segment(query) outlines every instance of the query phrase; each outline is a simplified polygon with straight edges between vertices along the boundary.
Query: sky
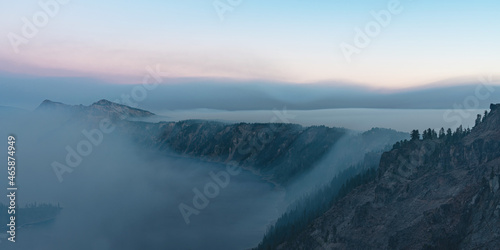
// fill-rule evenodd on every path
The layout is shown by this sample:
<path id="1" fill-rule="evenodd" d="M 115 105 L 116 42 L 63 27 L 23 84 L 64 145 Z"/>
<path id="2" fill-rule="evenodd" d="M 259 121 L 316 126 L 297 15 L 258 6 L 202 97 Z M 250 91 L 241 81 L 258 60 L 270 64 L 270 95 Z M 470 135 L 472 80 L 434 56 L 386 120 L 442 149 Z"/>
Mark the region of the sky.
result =
<path id="1" fill-rule="evenodd" d="M 0 72 L 38 76 L 91 77 L 117 83 L 127 84 L 140 82 L 148 66 L 161 65 L 163 75 L 174 78 L 189 77 L 206 78 L 253 79 L 300 84 L 335 81 L 341 81 L 383 88 L 407 88 L 458 77 L 477 77 L 483 75 L 500 75 L 500 37 L 498 17 L 500 13 L 500 2 L 492 0 L 464 1 L 396 0 L 269 1 L 259 0 L 121 1 L 67 0 L 13 1 L 1 0 L 2 6 L 0 10 Z"/>

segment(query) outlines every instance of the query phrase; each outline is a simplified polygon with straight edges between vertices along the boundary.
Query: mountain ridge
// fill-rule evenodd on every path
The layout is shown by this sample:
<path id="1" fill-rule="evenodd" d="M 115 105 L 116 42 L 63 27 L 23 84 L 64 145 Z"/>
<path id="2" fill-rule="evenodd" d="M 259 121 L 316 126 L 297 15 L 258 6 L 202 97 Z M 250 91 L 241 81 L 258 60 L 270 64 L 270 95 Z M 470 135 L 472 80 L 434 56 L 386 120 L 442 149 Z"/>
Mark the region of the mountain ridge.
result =
<path id="1" fill-rule="evenodd" d="M 409 138 L 409 134 L 389 129 L 372 129 L 363 133 L 359 133 L 343 128 L 332 128 L 324 126 L 316 126 L 304 127 L 300 125 L 287 123 L 242 123 L 228 124 L 220 122 L 199 120 L 189 120 L 174 122 L 161 122 L 153 123 L 141 121 L 121 119 L 123 111 L 132 112 L 136 109 L 117 104 L 104 99 L 96 102 L 89 106 L 79 105 L 67 105 L 47 100 L 43 102 L 37 110 L 56 110 L 66 114 L 62 120 L 83 121 L 98 124 L 102 116 L 115 118 L 117 130 L 132 137 L 135 143 L 158 149 L 165 154 L 175 154 L 180 157 L 195 158 L 210 162 L 226 164 L 233 162 L 260 175 L 265 179 L 275 183 L 284 184 L 290 183 L 301 174 L 310 171 L 337 146 L 342 153 L 337 157 L 345 163 L 338 168 L 343 168 L 355 163 L 361 155 L 376 151 L 379 157 L 383 149 L 391 146 L 394 142 Z M 138 110 L 142 114 L 148 115 L 153 114 L 147 111 Z M 349 152 L 348 148 L 355 148 L 355 151 Z"/>
<path id="2" fill-rule="evenodd" d="M 34 110 L 37 111 L 56 110 L 68 113 L 84 113 L 89 115 L 98 116 L 109 116 L 115 118 L 141 118 L 154 116 L 155 114 L 151 112 L 144 110 L 117 103 L 104 99 L 95 102 L 88 106 L 81 105 L 70 105 L 59 102 L 56 102 L 46 99 Z"/>
<path id="3" fill-rule="evenodd" d="M 301 84 L 289 84 L 277 82 L 259 81 L 246 81 L 210 79 L 171 79 L 170 84 L 160 84 L 153 92 L 149 92 L 147 98 L 140 104 L 150 110 L 161 110 L 167 107 L 172 110 L 187 110 L 201 108 L 221 110 L 270 110 L 286 106 L 290 110 L 301 110 L 347 108 L 384 108 L 407 109 L 450 109 L 455 102 L 475 95 L 478 88 L 480 95 L 486 99 L 480 99 L 477 108 L 485 109 L 490 102 L 500 102 L 500 97 L 494 94 L 500 91 L 500 87 L 496 76 L 482 80 L 474 78 L 466 79 L 451 79 L 445 84 L 436 83 L 410 89 L 385 89 L 369 88 L 365 86 L 354 86 L 347 82 L 332 82 Z M 0 93 L 0 99 L 7 103 L 17 103 L 16 97 L 7 93 L 25 93 L 29 90 L 30 99 L 25 101 L 30 104 L 21 108 L 30 109 L 39 104 L 39 100 L 47 98 L 58 99 L 64 102 L 89 103 L 95 100 L 96 92 L 102 97 L 113 101 L 117 93 L 130 93 L 132 87 L 141 85 L 117 85 L 90 78 L 53 78 L 39 79 L 11 78 L 0 75 L 0 80 L 3 84 L 4 91 Z M 427 97 L 426 102 L 421 101 L 423 96 Z M 66 84 L 70 80 L 74 84 Z M 463 106 L 463 103 L 456 103 Z"/>
<path id="4" fill-rule="evenodd" d="M 500 104 L 492 104 L 490 113 L 468 133 L 458 130 L 454 134 L 441 139 L 413 140 L 382 154 L 376 179 L 358 187 L 334 204 L 331 208 L 312 223 L 294 239 L 289 239 L 279 245 L 278 249 L 467 249 L 496 249 L 500 243 L 500 194 L 499 190 L 500 162 Z"/>

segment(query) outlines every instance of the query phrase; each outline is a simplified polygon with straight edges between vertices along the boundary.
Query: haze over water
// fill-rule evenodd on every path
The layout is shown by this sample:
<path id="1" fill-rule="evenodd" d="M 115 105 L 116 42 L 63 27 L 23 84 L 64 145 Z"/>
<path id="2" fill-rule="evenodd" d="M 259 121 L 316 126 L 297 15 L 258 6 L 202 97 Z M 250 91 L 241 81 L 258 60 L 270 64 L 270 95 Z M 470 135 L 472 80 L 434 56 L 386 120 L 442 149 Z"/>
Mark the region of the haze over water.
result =
<path id="1" fill-rule="evenodd" d="M 389 128 L 404 132 L 409 132 L 414 129 L 418 129 L 421 131 L 428 128 L 432 128 L 438 130 L 442 127 L 454 129 L 460 125 L 466 127 L 473 127 L 477 114 L 483 114 L 485 110 L 479 109 L 463 110 L 468 118 L 453 110 L 434 109 L 354 109 L 333 109 L 311 110 L 286 110 L 286 114 L 290 115 L 289 122 L 305 126 L 322 125 L 333 127 L 342 127 L 354 130 L 365 131 L 375 127 L 384 128 Z M 267 123 L 271 121 L 275 115 L 274 111 L 285 112 L 282 110 L 268 111 L 264 110 L 250 111 L 231 111 L 209 110 L 190 110 L 186 111 L 171 111 L 159 112 L 159 116 L 166 116 L 153 119 L 162 120 L 178 121 L 190 119 L 214 120 L 230 122 Z M 462 122 L 457 123 L 458 119 Z"/>

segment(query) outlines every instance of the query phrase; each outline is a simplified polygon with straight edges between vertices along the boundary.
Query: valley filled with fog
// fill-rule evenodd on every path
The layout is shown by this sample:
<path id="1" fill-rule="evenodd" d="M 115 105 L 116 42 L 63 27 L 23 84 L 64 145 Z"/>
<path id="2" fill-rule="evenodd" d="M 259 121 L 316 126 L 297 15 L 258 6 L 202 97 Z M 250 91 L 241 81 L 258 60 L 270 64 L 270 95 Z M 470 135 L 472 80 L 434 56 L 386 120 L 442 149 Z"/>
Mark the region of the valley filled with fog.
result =
<path id="1" fill-rule="evenodd" d="M 0 250 L 198 250 L 455 249 L 500 249 L 500 37 L 498 33 L 500 0 L 459 1 L 368 0 L 352 1 L 245 1 L 241 0 L 183 1 L 91 1 L 41 0 L 37 1 L 2 1 L 0 53 L 0 189 Z"/>
<path id="2" fill-rule="evenodd" d="M 19 242 L 5 249 L 26 249 L 30 248 L 51 249 L 160 249 L 166 246 L 173 246 L 178 249 L 247 249 L 257 246 L 264 235 L 282 214 L 300 204 L 302 198 L 314 194 L 342 171 L 358 165 L 353 174 L 375 167 L 382 152 L 389 149 L 393 143 L 407 137 L 407 132 L 414 128 L 443 127 L 454 127 L 455 118 L 466 124 L 473 124 L 475 115 L 482 110 L 468 110 L 470 116 L 464 117 L 451 110 L 354 109 L 239 111 L 193 110 L 159 112 L 153 116 L 114 121 L 120 129 L 103 135 L 101 144 L 94 145 L 78 163 L 59 177 L 54 167 L 54 161 L 64 165 L 76 159 L 69 155 L 81 142 L 91 140 L 84 134 L 99 128 L 98 122 L 102 117 L 94 117 L 95 113 L 74 112 L 84 106 L 67 107 L 63 104 L 48 103 L 62 108 L 30 111 L 5 107 L 0 111 L 7 118 L 0 121 L 2 139 L 13 134 L 17 139 L 18 161 L 17 174 L 19 190 L 18 204 L 22 206 L 34 202 L 58 204 L 63 208 L 58 216 L 49 222 L 21 225 L 18 231 Z M 161 136 L 143 129 L 160 124 L 170 124 L 191 119 L 213 121 L 217 124 L 261 123 L 266 124 L 281 122 L 303 125 L 302 129 L 320 125 L 345 128 L 321 156 L 308 163 L 308 169 L 283 182 L 272 180 L 278 175 L 288 176 L 288 173 L 259 171 L 259 169 L 273 168 L 279 161 L 268 166 L 247 165 L 234 175 L 227 173 L 227 167 L 234 163 L 211 161 L 210 155 L 194 157 L 169 150 L 160 150 L 133 137 L 140 130 L 141 138 Z M 398 132 L 370 130 L 374 127 L 389 128 L 404 132 L 391 139 L 390 135 Z M 225 184 L 216 183 L 213 174 L 230 177 Z M 368 154 L 376 154 L 374 160 L 367 160 Z M 212 192 L 213 198 L 207 197 L 206 192 Z M 0 150 L 6 151 L 6 145 L 1 145 Z M 375 137 L 369 137 L 369 133 L 376 133 Z M 339 179 L 337 184 L 346 180 Z"/>
<path id="3" fill-rule="evenodd" d="M 259 242 L 268 224 L 282 212 L 284 192 L 245 169 L 231 178 L 226 188 L 221 188 L 217 196 L 209 200 L 209 204 L 196 215 L 191 215 L 187 225 L 178 207 L 181 202 L 193 208 L 194 188 L 203 191 L 206 183 L 214 183 L 209 174 L 226 170 L 226 165 L 205 162 L 198 160 L 162 155 L 133 143 L 127 135 L 118 132 L 105 135 L 101 144 L 94 148 L 71 173 L 65 173 L 60 183 L 51 165 L 55 161 L 65 164 L 68 146 L 75 150 L 79 142 L 87 139 L 80 131 L 93 128 L 88 124 L 75 122 L 61 123 L 57 116 L 31 115 L 12 116 L 13 120 L 1 120 L 2 138 L 7 138 L 7 131 L 17 137 L 18 176 L 18 204 L 22 206 L 31 202 L 60 204 L 63 208 L 56 220 L 46 223 L 18 228 L 18 242 L 14 245 L 3 242 L 1 249 L 137 249 L 143 248 L 158 249 L 167 246 L 175 246 L 179 249 L 197 249 L 209 247 L 215 249 L 237 249 L 253 247 Z M 7 151 L 3 144 L 1 149 Z"/>

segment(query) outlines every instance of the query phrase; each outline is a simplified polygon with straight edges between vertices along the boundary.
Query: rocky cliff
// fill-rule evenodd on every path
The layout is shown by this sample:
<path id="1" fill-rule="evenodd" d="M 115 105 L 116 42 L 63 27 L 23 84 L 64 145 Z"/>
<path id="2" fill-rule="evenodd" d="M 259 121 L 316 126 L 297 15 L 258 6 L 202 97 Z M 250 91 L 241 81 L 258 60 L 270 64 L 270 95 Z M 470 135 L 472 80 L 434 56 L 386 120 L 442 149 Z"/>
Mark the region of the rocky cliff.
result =
<path id="1" fill-rule="evenodd" d="M 310 169 L 337 145 L 343 153 L 339 154 L 338 161 L 344 161 L 345 165 L 354 164 L 362 160 L 367 153 L 382 150 L 396 141 L 408 138 L 408 134 L 386 129 L 373 129 L 364 133 L 354 133 L 346 129 L 321 126 L 304 127 L 293 124 L 250 124 L 246 123 L 234 124 L 228 124 L 206 121 L 181 121 L 181 122 L 161 124 L 160 129 L 161 133 L 156 143 L 161 150 L 172 151 L 180 155 L 214 162 L 227 163 L 231 162 L 248 168 L 262 175 L 266 178 L 281 184 L 286 184 L 302 173 L 306 172 Z"/>
<path id="2" fill-rule="evenodd" d="M 376 180 L 358 187 L 336 203 L 297 237 L 280 245 L 279 249 L 497 249 L 500 244 L 500 197 L 499 186 L 500 164 L 500 105 L 492 105 L 490 113 L 467 135 L 453 139 L 446 138 L 410 141 L 395 149 L 382 155 Z"/>
<path id="3" fill-rule="evenodd" d="M 73 106 L 46 100 L 35 110 L 42 115 L 51 115 L 51 120 L 58 119 L 62 125 L 67 122 L 82 123 L 92 123 L 91 127 L 98 127 L 100 122 L 104 118 L 109 118 L 117 128 L 116 131 L 132 138 L 139 145 L 159 149 L 161 153 L 181 157 L 194 158 L 212 162 L 237 164 L 261 175 L 266 179 L 281 184 L 286 184 L 292 181 L 301 174 L 307 172 L 336 147 L 339 153 L 336 160 L 348 166 L 364 159 L 365 154 L 377 151 L 380 158 L 381 151 L 391 146 L 394 142 L 408 138 L 409 134 L 387 129 L 374 129 L 361 133 L 342 128 L 332 128 L 324 126 L 303 127 L 295 124 L 273 123 L 243 123 L 231 124 L 219 122 L 198 120 L 191 120 L 175 122 L 164 122 L 152 123 L 127 119 L 154 116 L 151 112 L 122 105 L 105 100 L 101 100 L 89 106 L 79 105 Z"/>
<path id="4" fill-rule="evenodd" d="M 59 113 L 73 116 L 84 117 L 101 117 L 105 116 L 107 117 L 124 119 L 131 118 L 140 118 L 153 116 L 154 114 L 148 111 L 131 107 L 103 99 L 88 106 L 80 105 L 69 105 L 49 100 L 44 100 L 35 111 L 39 112 L 43 112 L 48 111 L 54 112 L 55 111 Z"/>

